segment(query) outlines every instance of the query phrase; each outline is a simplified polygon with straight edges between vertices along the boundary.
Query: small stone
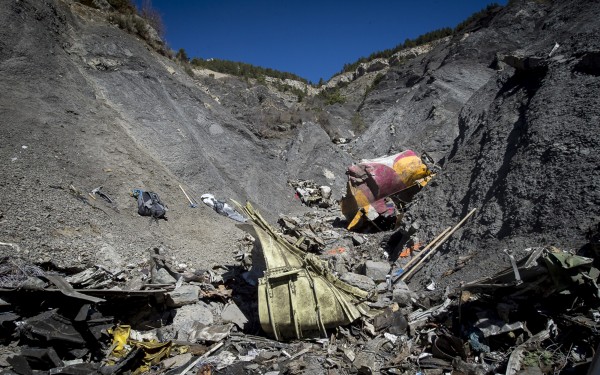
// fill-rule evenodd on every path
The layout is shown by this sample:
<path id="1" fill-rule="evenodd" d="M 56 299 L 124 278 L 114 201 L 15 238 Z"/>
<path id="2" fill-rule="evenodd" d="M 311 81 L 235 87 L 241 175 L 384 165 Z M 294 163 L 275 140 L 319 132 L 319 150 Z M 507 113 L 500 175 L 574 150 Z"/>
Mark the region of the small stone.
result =
<path id="1" fill-rule="evenodd" d="M 28 277 L 26 280 L 21 282 L 19 286 L 19 288 L 23 289 L 24 290 L 43 290 L 46 285 L 46 283 L 40 279 L 36 277 Z"/>
<path id="2" fill-rule="evenodd" d="M 167 294 L 167 306 L 172 307 L 178 307 L 190 304 L 194 304 L 198 302 L 198 297 L 200 290 L 199 286 L 193 285 L 184 285 L 168 293 Z"/>
<path id="3" fill-rule="evenodd" d="M 410 290 L 406 283 L 402 281 L 398 281 L 394 286 L 393 295 L 393 301 L 399 304 L 400 307 L 409 306 L 413 305 L 411 300 L 416 299 L 416 294 Z"/>
<path id="4" fill-rule="evenodd" d="M 270 360 L 279 356 L 281 352 L 272 350 L 270 351 L 264 351 L 259 353 L 257 357 L 258 362 L 262 362 Z"/>
<path id="5" fill-rule="evenodd" d="M 346 283 L 359 288 L 366 291 L 369 291 L 375 288 L 376 286 L 375 282 L 367 276 L 354 273 L 350 272 L 347 272 L 340 277 L 340 280 Z"/>
<path id="6" fill-rule="evenodd" d="M 206 304 L 202 302 L 197 302 L 199 303 L 184 306 L 179 308 L 173 320 L 173 327 L 177 334 L 177 340 L 186 341 L 189 339 L 189 333 L 192 329 L 195 323 L 197 323 L 209 326 L 214 323 L 214 318 L 212 312 Z"/>
<path id="7" fill-rule="evenodd" d="M 245 325 L 248 323 L 248 319 L 235 303 L 232 303 L 225 306 L 221 314 L 222 321 L 226 323 L 230 322 L 236 324 L 240 329 L 244 329 Z"/>
<path id="8" fill-rule="evenodd" d="M 162 365 L 164 369 L 177 368 L 182 366 L 191 361 L 192 355 L 191 353 L 187 353 L 179 355 L 169 358 L 168 358 L 162 361 Z"/>
<path id="9" fill-rule="evenodd" d="M 386 282 L 382 282 L 378 284 L 377 285 L 377 292 L 380 293 L 384 293 L 388 290 L 388 286 Z"/>
<path id="10" fill-rule="evenodd" d="M 384 294 L 378 294 L 377 297 L 377 301 L 371 303 L 370 305 L 374 308 L 378 309 L 382 309 L 388 306 L 392 303 L 392 296 L 388 293 Z"/>
<path id="11" fill-rule="evenodd" d="M 386 281 L 386 277 L 389 273 L 391 268 L 389 263 L 385 262 L 378 262 L 369 260 L 364 263 L 364 271 L 365 275 L 369 277 L 375 281 L 375 282 L 379 282 Z"/>
<path id="12" fill-rule="evenodd" d="M 365 243 L 366 241 L 366 239 L 362 236 L 355 234 L 351 235 L 352 241 L 355 246 L 359 246 Z"/>
<path id="13" fill-rule="evenodd" d="M 155 273 L 154 282 L 160 284 L 175 284 L 177 280 L 164 268 L 159 268 Z"/>

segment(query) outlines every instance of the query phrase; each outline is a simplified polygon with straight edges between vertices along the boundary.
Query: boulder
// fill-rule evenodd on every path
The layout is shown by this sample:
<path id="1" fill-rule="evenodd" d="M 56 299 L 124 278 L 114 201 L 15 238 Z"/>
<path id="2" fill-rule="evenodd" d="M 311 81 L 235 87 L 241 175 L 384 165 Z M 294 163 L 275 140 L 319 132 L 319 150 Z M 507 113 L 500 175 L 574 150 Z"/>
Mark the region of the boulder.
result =
<path id="1" fill-rule="evenodd" d="M 221 314 L 222 321 L 225 323 L 233 323 L 237 325 L 240 329 L 244 329 L 245 325 L 248 323 L 248 319 L 245 315 L 235 303 L 232 303 L 225 306 Z"/>
<path id="2" fill-rule="evenodd" d="M 406 283 L 402 281 L 398 281 L 394 286 L 393 295 L 393 302 L 397 302 L 400 307 L 411 306 L 412 304 L 412 300 L 416 298 L 416 294 L 410 290 Z"/>
<path id="3" fill-rule="evenodd" d="M 377 283 L 378 282 L 386 281 L 386 277 L 389 273 L 391 268 L 389 263 L 385 262 L 380 262 L 369 260 L 364 263 L 364 274 L 370 278 Z"/>
<path id="4" fill-rule="evenodd" d="M 208 325 L 212 325 L 214 322 L 213 314 L 208 306 L 204 302 L 199 302 L 192 305 L 187 305 L 177 309 L 174 317 L 172 326 L 178 340 L 185 341 L 189 340 L 189 333 L 196 322 L 197 323 Z"/>
<path id="5" fill-rule="evenodd" d="M 340 280 L 346 283 L 359 288 L 366 291 L 369 291 L 375 288 L 376 286 L 375 282 L 370 277 L 350 272 L 347 272 L 340 277 Z"/>
<path id="6" fill-rule="evenodd" d="M 197 303 L 200 290 L 199 286 L 193 285 L 184 285 L 168 293 L 167 294 L 167 306 L 172 307 L 178 307 L 186 305 L 193 304 Z"/>

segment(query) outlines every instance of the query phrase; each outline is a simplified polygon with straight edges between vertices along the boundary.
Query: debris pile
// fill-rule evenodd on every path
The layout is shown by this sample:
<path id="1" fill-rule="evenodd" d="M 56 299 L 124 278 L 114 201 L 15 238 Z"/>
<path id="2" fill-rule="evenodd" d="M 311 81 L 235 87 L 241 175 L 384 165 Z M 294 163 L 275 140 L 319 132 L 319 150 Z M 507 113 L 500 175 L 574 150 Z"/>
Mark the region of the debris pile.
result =
<path id="1" fill-rule="evenodd" d="M 354 187 L 358 174 L 353 174 L 342 209 L 328 201 L 331 193 L 305 180 L 295 187 L 308 194 L 307 202 L 321 208 L 301 217 L 279 216 L 280 231 L 271 226 L 249 203 L 238 206 L 250 221 L 232 207 L 222 205 L 248 234 L 240 240 L 235 264 L 198 269 L 173 262 L 162 246 L 151 249 L 148 259 L 124 267 L 95 265 L 83 270 L 59 270 L 50 263 L 30 265 L 17 257 L 0 259 L 0 334 L 4 345 L 0 357 L 0 365 L 18 374 L 167 374 L 262 373 L 311 374 L 315 373 L 406 374 L 517 374 L 584 373 L 598 364 L 600 316 L 600 261 L 597 228 L 581 254 L 568 253 L 552 247 L 530 248 L 526 258 L 518 260 L 506 249 L 507 269 L 499 274 L 461 284 L 457 290 L 437 287 L 438 280 L 431 280 L 424 291 L 416 294 L 406 283 L 477 210 L 473 209 L 453 227 L 448 227 L 424 246 L 417 242 L 397 253 L 389 248 L 396 242 L 386 233 L 357 234 L 348 231 L 340 215 L 353 202 L 361 207 L 352 218 L 355 228 L 371 221 L 365 207 L 375 208 L 381 201 L 360 199 L 367 187 L 376 198 L 387 185 L 390 198 L 400 191 L 385 184 L 386 167 L 362 164 L 363 180 Z M 393 174 L 404 181 L 427 182 L 430 170 L 411 151 L 394 156 Z M 148 215 L 159 218 L 149 210 L 157 203 L 163 206 L 157 194 L 136 190 L 139 200 L 148 210 Z M 472 258 L 466 253 L 449 272 L 457 272 Z M 220 202 L 207 193 L 201 200 L 216 210 Z M 192 208 L 197 206 L 182 189 Z M 72 187 L 72 193 L 87 197 Z M 0 243 L 17 249 L 16 244 Z M 93 193 L 102 197 L 99 187 Z"/>
<path id="2" fill-rule="evenodd" d="M 297 246 L 304 251 L 316 253 L 320 253 L 325 246 L 325 242 L 318 232 L 320 231 L 321 227 L 315 227 L 309 223 L 302 223 L 299 219 L 291 217 L 285 215 L 281 215 L 278 221 L 284 232 L 284 238 L 289 242 Z"/>
<path id="3" fill-rule="evenodd" d="M 375 237 L 370 239 L 365 235 L 349 232 L 345 228 L 345 222 L 340 218 L 341 212 L 337 204 L 325 210 L 318 210 L 306 213 L 302 216 L 294 216 L 280 215 L 278 222 L 281 232 L 281 237 L 291 244 L 304 251 L 317 254 L 329 262 L 330 268 L 341 274 L 351 271 L 360 272 L 364 267 L 364 260 L 372 258 L 371 252 L 375 253 L 382 246 L 388 246 L 384 243 L 380 243 Z M 376 259 L 386 259 L 386 253 L 382 249 L 380 256 Z"/>
<path id="4" fill-rule="evenodd" d="M 174 266 L 166 259 L 163 248 L 155 248 L 147 261 L 121 269 L 109 269 L 97 266 L 69 274 L 26 263 L 18 258 L 5 258 L 0 261 L 0 287 L 3 351 L 0 357 L 0 365 L 11 368 L 18 374 L 48 373 L 57 374 L 101 374 L 140 373 L 185 364 L 192 359 L 192 355 L 203 354 L 210 343 L 220 341 L 232 332 L 243 328 L 244 316 L 236 306 L 231 289 L 225 286 L 223 275 L 230 270 L 224 268 L 215 270 L 188 270 L 184 265 Z"/>
<path id="5" fill-rule="evenodd" d="M 586 373 L 600 343 L 600 337 L 597 330 L 600 326 L 600 292 L 597 283 L 600 272 L 598 268 L 600 258 L 590 258 L 568 253 L 552 247 L 528 249 L 530 254 L 517 262 L 511 257 L 512 266 L 494 276 L 465 284 L 459 291 L 459 303 L 455 311 L 459 318 L 457 327 L 474 351 L 478 352 L 481 365 L 487 372 L 500 370 L 508 374 L 516 374 L 521 370 L 533 373 L 556 373 L 562 371 L 569 373 Z"/>
<path id="6" fill-rule="evenodd" d="M 600 257 L 593 243 L 580 256 L 549 247 L 528 249 L 529 256 L 516 261 L 509 250 L 506 271 L 464 284 L 455 290 L 448 289 L 422 293 L 412 291 L 388 261 L 382 261 L 378 245 L 367 246 L 372 240 L 355 245 L 350 234 L 336 240 L 348 242 L 347 262 L 330 267 L 332 255 L 325 251 L 318 255 L 301 250 L 273 228 L 248 204 L 244 210 L 253 224 L 239 224 L 250 233 L 240 243 L 241 254 L 252 248 L 252 257 L 238 257 L 240 264 L 199 270 L 171 262 L 164 248 L 153 248 L 147 260 L 118 270 L 97 266 L 75 272 L 53 270 L 47 265 L 29 265 L 15 257 L 0 260 L 1 334 L 3 345 L 0 364 L 18 374 L 106 374 L 141 373 L 164 374 L 261 373 L 314 374 L 337 373 L 436 374 L 451 373 L 474 374 L 547 374 L 560 372 L 582 374 L 591 371 L 600 341 L 600 291 L 598 284 Z M 330 212 L 312 216 L 313 225 L 343 231 L 330 225 Z M 441 244 L 453 229 L 449 229 L 428 244 Z"/>
<path id="7" fill-rule="evenodd" d="M 310 207 L 314 206 L 322 208 L 326 208 L 331 206 L 333 202 L 331 201 L 332 189 L 328 186 L 322 185 L 320 186 L 313 181 L 309 180 L 288 180 L 288 184 L 294 188 L 296 192 L 296 196 L 300 199 L 302 203 Z"/>

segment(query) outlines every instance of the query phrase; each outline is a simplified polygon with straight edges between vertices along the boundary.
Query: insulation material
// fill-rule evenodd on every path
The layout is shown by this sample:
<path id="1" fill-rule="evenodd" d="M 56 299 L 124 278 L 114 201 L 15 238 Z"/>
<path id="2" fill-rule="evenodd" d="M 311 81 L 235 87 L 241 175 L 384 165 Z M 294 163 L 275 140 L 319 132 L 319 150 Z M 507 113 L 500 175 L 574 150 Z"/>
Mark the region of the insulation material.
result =
<path id="1" fill-rule="evenodd" d="M 395 204 L 388 197 L 414 186 L 425 186 L 432 173 L 414 151 L 408 150 L 401 153 L 370 160 L 364 160 L 347 168 L 348 182 L 346 196 L 341 200 L 342 211 L 349 223 L 348 229 L 352 229 L 360 225 L 365 217 L 368 221 L 372 221 L 380 216 L 393 217 L 397 214 Z"/>

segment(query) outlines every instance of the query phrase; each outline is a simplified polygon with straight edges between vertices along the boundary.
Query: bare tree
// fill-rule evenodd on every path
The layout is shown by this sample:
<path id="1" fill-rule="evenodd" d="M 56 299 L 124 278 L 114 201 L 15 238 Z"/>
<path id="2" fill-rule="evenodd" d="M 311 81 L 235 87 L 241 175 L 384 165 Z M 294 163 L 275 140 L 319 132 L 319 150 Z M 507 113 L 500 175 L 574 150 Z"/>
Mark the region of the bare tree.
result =
<path id="1" fill-rule="evenodd" d="M 161 37 L 164 37 L 164 25 L 160 14 L 152 5 L 152 0 L 143 0 L 141 10 L 141 15 L 157 32 Z"/>

